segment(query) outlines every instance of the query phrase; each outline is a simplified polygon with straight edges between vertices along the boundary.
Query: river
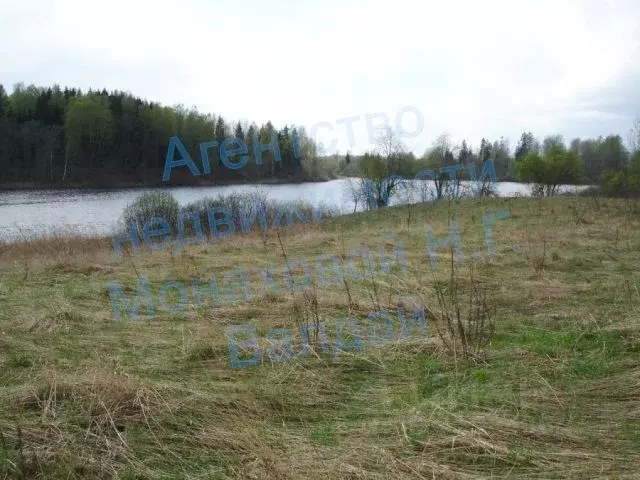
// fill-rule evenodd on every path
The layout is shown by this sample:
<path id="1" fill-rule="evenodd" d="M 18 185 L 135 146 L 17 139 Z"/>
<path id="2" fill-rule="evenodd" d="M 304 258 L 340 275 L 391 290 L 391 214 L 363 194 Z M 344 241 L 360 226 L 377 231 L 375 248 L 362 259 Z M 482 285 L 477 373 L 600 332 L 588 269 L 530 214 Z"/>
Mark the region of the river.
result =
<path id="1" fill-rule="evenodd" d="M 23 190 L 0 192 L 0 240 L 7 241 L 53 234 L 108 235 L 113 232 L 125 206 L 131 202 L 142 193 L 161 190 L 171 192 L 182 206 L 204 197 L 235 192 L 250 192 L 258 188 L 268 192 L 269 199 L 290 200 L 304 199 L 315 205 L 322 202 L 336 206 L 343 212 L 353 211 L 354 205 L 347 192 L 349 180 L 340 179 L 325 182 L 271 185 L 245 185 L 198 187 L 183 187 L 158 189 L 146 188 L 108 190 Z M 529 188 L 523 184 L 500 181 L 497 185 L 497 193 L 501 196 L 529 196 Z M 400 200 L 396 199 L 392 202 L 397 204 Z"/>

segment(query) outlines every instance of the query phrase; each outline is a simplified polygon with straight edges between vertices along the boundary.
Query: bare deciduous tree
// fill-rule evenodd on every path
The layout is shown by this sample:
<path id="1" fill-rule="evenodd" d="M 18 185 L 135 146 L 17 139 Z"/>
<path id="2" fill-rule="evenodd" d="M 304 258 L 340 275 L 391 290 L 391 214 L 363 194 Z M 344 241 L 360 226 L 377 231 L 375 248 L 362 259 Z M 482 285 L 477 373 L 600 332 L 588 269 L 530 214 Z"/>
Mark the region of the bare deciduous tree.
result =
<path id="1" fill-rule="evenodd" d="M 387 126 L 378 133 L 375 152 L 366 153 L 360 161 L 360 177 L 354 182 L 348 182 L 347 194 L 356 204 L 360 203 L 369 209 L 380 208 L 388 205 L 393 195 L 395 195 L 403 182 L 402 174 L 407 170 L 408 156 L 402 143 L 399 139 L 396 131 Z"/>
<path id="2" fill-rule="evenodd" d="M 455 183 L 451 185 L 451 178 L 449 174 L 445 172 L 441 172 L 441 168 L 455 164 L 455 155 L 459 147 L 453 145 L 449 134 L 446 133 L 439 136 L 434 142 L 432 148 L 427 151 L 423 157 L 426 161 L 427 166 L 431 169 L 429 176 L 425 176 L 424 179 L 431 178 L 434 185 L 434 193 L 435 199 L 440 199 L 447 195 L 455 196 L 459 190 L 460 175 L 453 179 Z"/>

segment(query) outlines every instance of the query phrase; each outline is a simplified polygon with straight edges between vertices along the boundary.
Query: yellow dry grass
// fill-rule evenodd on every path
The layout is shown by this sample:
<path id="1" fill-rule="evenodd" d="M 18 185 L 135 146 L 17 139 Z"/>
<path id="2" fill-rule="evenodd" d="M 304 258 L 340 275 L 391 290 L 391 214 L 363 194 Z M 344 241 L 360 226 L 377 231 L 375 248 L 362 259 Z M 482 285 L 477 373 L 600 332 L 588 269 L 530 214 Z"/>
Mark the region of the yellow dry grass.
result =
<path id="1" fill-rule="evenodd" d="M 458 203 L 413 207 L 409 226 L 406 207 L 366 213 L 281 230 L 263 241 L 261 234 L 239 235 L 175 252 L 141 252 L 117 258 L 108 239 L 61 238 L 0 245 L 0 478 L 401 479 L 554 478 L 635 478 L 640 454 L 640 327 L 640 227 L 638 203 L 605 199 L 596 206 L 585 198 L 466 200 Z M 408 272 L 377 273 L 372 279 L 331 286 L 316 285 L 312 292 L 292 292 L 280 281 L 280 291 L 235 304 L 197 306 L 190 291 L 187 311 L 175 315 L 157 310 L 155 315 L 113 322 L 107 283 L 119 280 L 131 299 L 139 276 L 149 276 L 155 301 L 164 281 L 221 276 L 232 268 L 259 269 L 274 265 L 281 269 L 288 260 L 334 254 L 343 259 L 354 248 L 393 248 L 383 233 L 392 233 L 405 244 Z M 346 351 L 337 358 L 321 353 L 274 364 L 264 352 L 258 365 L 242 370 L 230 368 L 224 329 L 247 322 L 256 326 L 264 350 L 267 346 L 264 336 L 271 328 L 297 329 L 299 323 L 317 318 L 326 323 L 333 343 L 335 319 L 355 314 L 362 323 L 369 312 L 385 309 L 394 313 L 402 296 L 419 297 L 430 314 L 428 337 L 416 335 L 361 352 Z M 438 287 L 451 281 L 450 252 L 441 247 L 433 268 L 425 249 L 425 224 L 441 239 L 447 234 L 450 215 L 459 222 L 465 262 L 456 264 L 453 276 L 464 296 L 471 292 L 471 252 L 483 252 L 484 259 L 473 262 L 475 283 L 486 287 L 496 329 L 480 354 L 467 360 L 448 349 L 435 332 L 443 310 L 434 297 Z M 506 209 L 511 217 L 494 223 L 495 257 L 488 258 L 482 227 L 483 214 Z M 258 276 L 252 275 L 252 288 L 259 289 Z"/>

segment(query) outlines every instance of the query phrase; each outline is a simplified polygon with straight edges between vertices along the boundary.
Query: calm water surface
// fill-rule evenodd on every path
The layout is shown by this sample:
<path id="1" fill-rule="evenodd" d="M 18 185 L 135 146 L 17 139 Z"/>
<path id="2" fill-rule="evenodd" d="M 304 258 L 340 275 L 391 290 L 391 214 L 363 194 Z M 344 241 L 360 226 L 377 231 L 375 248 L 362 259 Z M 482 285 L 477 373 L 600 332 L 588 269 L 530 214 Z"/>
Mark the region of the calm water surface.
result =
<path id="1" fill-rule="evenodd" d="M 269 199 L 290 200 L 303 199 L 315 205 L 323 202 L 336 206 L 345 213 L 353 210 L 353 203 L 347 194 L 348 180 L 340 179 L 327 182 L 273 185 L 240 185 L 216 187 L 190 187 L 155 189 L 134 189 L 106 191 L 68 190 L 31 190 L 0 192 L 0 240 L 9 241 L 25 237 L 39 236 L 54 233 L 72 233 L 88 235 L 108 235 L 113 232 L 125 206 L 143 193 L 153 191 L 170 191 L 182 206 L 205 197 L 236 192 L 251 192 L 259 188 L 268 193 Z M 529 195 L 528 187 L 519 183 L 500 182 L 497 189 L 500 196 Z"/>

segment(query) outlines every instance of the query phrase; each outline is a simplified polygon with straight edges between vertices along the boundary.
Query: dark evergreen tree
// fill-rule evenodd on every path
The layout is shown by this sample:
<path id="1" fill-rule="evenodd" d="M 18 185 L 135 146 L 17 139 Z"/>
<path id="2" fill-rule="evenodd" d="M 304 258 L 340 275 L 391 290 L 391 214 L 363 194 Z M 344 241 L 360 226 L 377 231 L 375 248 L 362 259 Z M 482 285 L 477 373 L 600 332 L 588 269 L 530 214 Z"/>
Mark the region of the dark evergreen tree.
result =
<path id="1" fill-rule="evenodd" d="M 241 125 L 240 122 L 237 122 L 234 132 L 234 137 L 241 139 L 244 141 L 244 133 Z"/>
<path id="2" fill-rule="evenodd" d="M 226 126 L 223 118 L 222 117 L 218 117 L 218 118 L 215 129 L 215 140 L 221 145 L 227 137 L 226 128 Z"/>
<path id="3" fill-rule="evenodd" d="M 518 161 L 523 158 L 529 153 L 539 153 L 540 147 L 537 141 L 534 136 L 531 132 L 523 132 L 523 133 L 515 151 L 515 160 Z"/>
<path id="4" fill-rule="evenodd" d="M 0 84 L 0 118 L 5 117 L 6 114 L 6 110 L 8 106 L 8 98 L 5 90 L 2 84 Z"/>
<path id="5" fill-rule="evenodd" d="M 471 152 L 468 147 L 467 144 L 466 140 L 463 140 L 458 156 L 458 163 L 463 163 L 461 164 L 466 165 L 469 160 L 469 159 Z"/>

